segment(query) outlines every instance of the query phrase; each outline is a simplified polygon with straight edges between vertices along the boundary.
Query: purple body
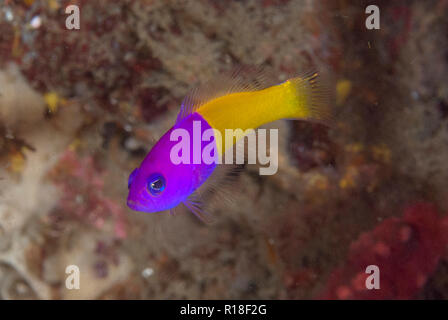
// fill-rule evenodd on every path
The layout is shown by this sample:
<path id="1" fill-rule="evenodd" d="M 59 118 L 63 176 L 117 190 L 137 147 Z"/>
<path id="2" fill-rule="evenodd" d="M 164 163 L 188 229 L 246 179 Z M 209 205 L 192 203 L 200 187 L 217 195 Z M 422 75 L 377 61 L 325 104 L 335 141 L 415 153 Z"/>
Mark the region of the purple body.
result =
<path id="1" fill-rule="evenodd" d="M 204 131 L 211 128 L 209 124 L 197 113 L 193 113 L 176 124 L 161 137 L 144 159 L 139 168 L 135 169 L 131 174 L 128 182 L 129 192 L 127 201 L 127 205 L 134 210 L 148 212 L 154 212 L 166 210 L 173 208 L 183 201 L 206 181 L 216 167 L 216 163 L 207 164 L 202 161 L 198 164 L 193 164 L 193 157 L 198 158 L 197 150 L 193 149 L 193 121 L 200 121 L 201 129 L 201 138 Z M 171 161 L 170 154 L 172 148 L 180 142 L 176 141 L 170 141 L 170 136 L 172 131 L 180 128 L 185 129 L 190 134 L 190 160 L 189 164 L 181 163 L 176 165 Z M 200 139 L 201 150 L 211 142 Z"/>

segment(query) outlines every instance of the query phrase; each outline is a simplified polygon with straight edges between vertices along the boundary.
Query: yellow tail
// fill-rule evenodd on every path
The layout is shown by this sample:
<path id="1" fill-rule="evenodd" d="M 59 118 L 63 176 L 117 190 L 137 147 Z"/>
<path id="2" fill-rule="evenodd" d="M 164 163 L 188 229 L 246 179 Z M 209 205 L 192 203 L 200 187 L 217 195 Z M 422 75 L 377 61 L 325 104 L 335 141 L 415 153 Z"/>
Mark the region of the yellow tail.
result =
<path id="1" fill-rule="evenodd" d="M 225 129 L 241 129 L 244 131 L 248 129 L 255 129 L 267 123 L 282 119 L 297 119 L 325 123 L 330 121 L 329 97 L 327 89 L 318 82 L 319 74 L 315 72 L 303 76 L 290 79 L 278 85 L 272 86 L 261 90 L 238 92 L 230 93 L 208 101 L 195 110 L 209 123 L 212 128 L 219 131 L 224 135 Z"/>
<path id="2" fill-rule="evenodd" d="M 262 90 L 232 93 L 209 101 L 196 110 L 214 128 L 224 132 L 225 129 L 235 129 L 239 128 L 244 130 L 250 128 L 254 129 L 264 124 L 281 119 L 297 119 L 322 122 L 326 123 L 330 120 L 329 97 L 327 89 L 322 86 L 318 80 L 319 75 L 316 72 L 302 77 L 297 77 L 286 81 L 278 85 L 272 86 Z"/>

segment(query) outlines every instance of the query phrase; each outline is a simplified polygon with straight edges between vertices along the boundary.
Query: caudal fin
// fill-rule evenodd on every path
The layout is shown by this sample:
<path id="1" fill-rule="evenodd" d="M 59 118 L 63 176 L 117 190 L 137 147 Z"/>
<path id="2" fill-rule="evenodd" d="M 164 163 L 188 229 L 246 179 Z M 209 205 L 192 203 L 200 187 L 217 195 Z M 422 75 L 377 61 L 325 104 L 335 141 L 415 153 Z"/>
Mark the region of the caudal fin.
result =
<path id="1" fill-rule="evenodd" d="M 300 76 L 289 80 L 291 87 L 297 93 L 297 107 L 294 112 L 293 118 L 307 120 L 315 122 L 319 122 L 328 125 L 332 123 L 333 118 L 332 111 L 330 107 L 331 93 L 329 86 L 328 80 L 318 72 L 310 72 Z"/>

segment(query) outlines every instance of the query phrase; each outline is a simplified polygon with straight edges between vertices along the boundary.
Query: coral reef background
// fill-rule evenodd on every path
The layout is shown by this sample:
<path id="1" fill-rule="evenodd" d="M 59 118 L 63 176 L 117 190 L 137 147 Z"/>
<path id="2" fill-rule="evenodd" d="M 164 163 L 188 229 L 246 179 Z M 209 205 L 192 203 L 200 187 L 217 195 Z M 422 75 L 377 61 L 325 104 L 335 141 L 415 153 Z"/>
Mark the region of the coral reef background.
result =
<path id="1" fill-rule="evenodd" d="M 448 1 L 375 1 L 381 12 L 380 30 L 367 30 L 365 25 L 367 1 L 255 0 L 236 1 L 188 0 L 122 0 L 118 1 L 0 0 L 0 297 L 4 299 L 323 299 L 327 298 L 410 299 L 448 298 L 447 212 L 448 200 Z M 217 222 L 206 226 L 188 212 L 147 214 L 133 212 L 126 207 L 127 178 L 160 136 L 172 125 L 184 95 L 193 86 L 239 65 L 260 65 L 269 69 L 278 82 L 316 66 L 327 73 L 334 90 L 335 125 L 331 128 L 302 122 L 281 121 L 272 125 L 280 129 L 279 172 L 272 176 L 258 176 L 258 167 L 246 166 L 230 191 L 209 195 Z M 381 290 L 365 290 L 366 266 L 375 263 L 382 270 Z M 81 30 L 65 29 L 65 6 L 78 4 L 81 14 Z M 80 290 L 68 290 L 65 286 L 67 265 L 77 265 L 81 271 Z"/>

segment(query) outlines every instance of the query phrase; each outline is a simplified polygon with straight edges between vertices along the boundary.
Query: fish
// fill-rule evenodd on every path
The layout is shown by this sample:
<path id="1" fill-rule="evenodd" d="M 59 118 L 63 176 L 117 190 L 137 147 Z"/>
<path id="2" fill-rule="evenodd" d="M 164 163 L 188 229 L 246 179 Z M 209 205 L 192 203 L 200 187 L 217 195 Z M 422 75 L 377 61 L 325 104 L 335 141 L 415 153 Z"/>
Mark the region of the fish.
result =
<path id="1" fill-rule="evenodd" d="M 305 121 L 318 122 L 328 125 L 331 121 L 331 114 L 329 106 L 329 91 L 319 72 L 308 72 L 271 86 L 265 84 L 268 80 L 265 72 L 259 68 L 249 70 L 241 68 L 233 72 L 219 76 L 205 84 L 191 90 L 183 100 L 175 123 L 156 143 L 137 168 L 132 171 L 128 179 L 128 189 L 127 206 L 132 210 L 150 213 L 169 210 L 172 214 L 174 209 L 183 204 L 200 219 L 206 222 L 210 221 L 210 215 L 204 208 L 199 192 L 204 186 L 206 181 L 211 179 L 218 166 L 225 166 L 219 161 L 197 161 L 207 148 L 211 149 L 210 156 L 215 160 L 219 160 L 242 136 L 233 138 L 230 142 L 217 139 L 219 133 L 223 133 L 227 129 L 241 129 L 244 133 L 248 129 L 255 129 L 265 124 L 281 119 L 295 119 Z M 185 138 L 179 132 L 189 135 L 209 133 L 207 139 L 198 141 L 191 139 L 187 143 L 189 148 L 179 151 L 179 141 Z M 173 160 L 173 152 L 185 160 L 190 161 L 177 162 Z M 219 190 L 219 183 L 215 188 Z"/>

